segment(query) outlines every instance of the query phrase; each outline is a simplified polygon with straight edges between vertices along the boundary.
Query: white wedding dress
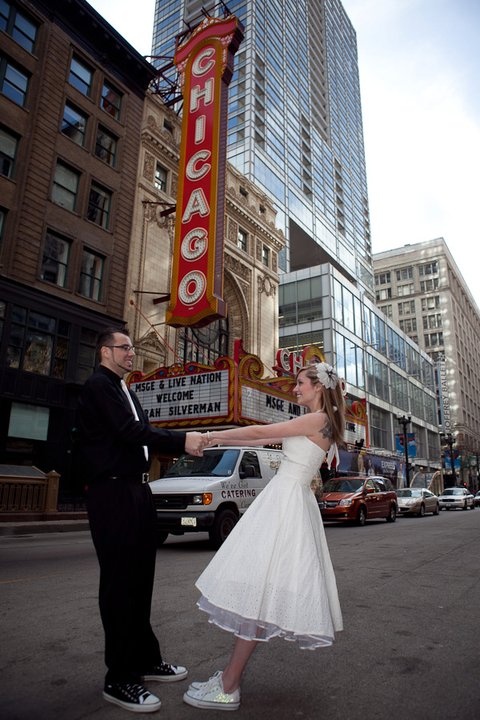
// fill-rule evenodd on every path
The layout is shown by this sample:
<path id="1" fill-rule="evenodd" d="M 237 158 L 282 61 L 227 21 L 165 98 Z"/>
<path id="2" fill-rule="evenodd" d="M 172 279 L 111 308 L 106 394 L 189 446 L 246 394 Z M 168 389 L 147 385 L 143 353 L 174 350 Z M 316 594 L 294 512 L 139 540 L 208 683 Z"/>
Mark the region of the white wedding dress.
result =
<path id="1" fill-rule="evenodd" d="M 318 504 L 310 485 L 326 457 L 328 466 L 339 453 L 334 443 L 327 453 L 305 436 L 286 438 L 283 443 L 283 459 L 277 473 L 242 517 L 196 582 L 202 595 L 198 607 L 208 613 L 210 621 L 244 639 L 268 640 L 277 636 L 296 641 L 305 650 L 333 644 L 335 631 L 342 630 L 342 619 L 335 578 Z"/>

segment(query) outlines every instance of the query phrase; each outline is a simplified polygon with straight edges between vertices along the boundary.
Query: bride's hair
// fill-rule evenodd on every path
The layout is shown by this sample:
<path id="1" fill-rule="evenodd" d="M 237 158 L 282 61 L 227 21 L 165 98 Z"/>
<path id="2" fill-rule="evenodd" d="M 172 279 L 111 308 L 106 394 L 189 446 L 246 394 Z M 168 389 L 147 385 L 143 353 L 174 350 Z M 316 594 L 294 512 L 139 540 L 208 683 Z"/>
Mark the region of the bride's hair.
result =
<path id="1" fill-rule="evenodd" d="M 342 380 L 337 378 L 336 382 L 334 387 L 326 387 L 319 377 L 318 370 L 319 363 L 312 363 L 301 368 L 297 373 L 297 378 L 300 373 L 304 373 L 312 382 L 314 385 L 319 384 L 322 386 L 322 406 L 319 408 L 328 415 L 332 430 L 332 440 L 341 446 L 345 443 L 344 437 L 345 429 L 345 413 L 344 384 Z"/>

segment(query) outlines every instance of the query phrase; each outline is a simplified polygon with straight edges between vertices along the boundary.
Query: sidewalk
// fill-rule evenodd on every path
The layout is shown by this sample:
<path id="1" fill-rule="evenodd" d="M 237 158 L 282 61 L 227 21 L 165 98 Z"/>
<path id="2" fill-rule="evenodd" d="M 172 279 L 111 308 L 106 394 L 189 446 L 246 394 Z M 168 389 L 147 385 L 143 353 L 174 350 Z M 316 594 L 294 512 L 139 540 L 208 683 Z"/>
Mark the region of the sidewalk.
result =
<path id="1" fill-rule="evenodd" d="M 22 516 L 21 513 L 0 515 L 0 536 L 11 535 L 28 535 L 47 532 L 63 532 L 88 530 L 89 526 L 86 512 L 59 512 L 46 515 L 34 514 L 26 514 Z"/>

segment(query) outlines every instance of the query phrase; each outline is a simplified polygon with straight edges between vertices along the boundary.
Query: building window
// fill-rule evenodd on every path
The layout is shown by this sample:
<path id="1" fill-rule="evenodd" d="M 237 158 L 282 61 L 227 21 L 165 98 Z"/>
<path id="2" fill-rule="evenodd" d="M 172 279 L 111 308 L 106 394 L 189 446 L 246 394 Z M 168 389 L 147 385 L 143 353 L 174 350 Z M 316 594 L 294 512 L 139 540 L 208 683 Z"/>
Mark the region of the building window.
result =
<path id="1" fill-rule="evenodd" d="M 398 296 L 405 296 L 410 295 L 414 293 L 414 284 L 412 283 L 408 283 L 410 284 L 400 285 L 397 288 L 397 292 Z"/>
<path id="2" fill-rule="evenodd" d="M 3 94 L 11 100 L 22 107 L 25 106 L 29 80 L 28 76 L 12 64 L 7 61 L 3 56 L 0 60 L 0 89 Z"/>
<path id="3" fill-rule="evenodd" d="M 436 347 L 443 344 L 443 332 L 425 334 L 425 347 L 429 348 L 432 347 Z"/>
<path id="4" fill-rule="evenodd" d="M 101 297 L 103 274 L 105 259 L 100 255 L 85 249 L 83 252 L 82 259 L 79 283 L 79 292 L 82 296 L 99 301 Z"/>
<path id="5" fill-rule="evenodd" d="M 95 155 L 112 167 L 116 167 L 117 149 L 117 138 L 100 125 L 97 130 L 97 133 L 95 149 Z"/>
<path id="6" fill-rule="evenodd" d="M 20 306 L 12 306 L 10 332 L 7 350 L 7 366 L 42 375 L 49 375 L 61 379 L 65 378 L 68 352 L 68 338 L 70 330 L 70 325 L 53 317 L 47 316 Z"/>
<path id="7" fill-rule="evenodd" d="M 439 285 L 439 278 L 430 278 L 432 279 L 425 280 L 420 282 L 420 289 L 422 293 L 423 293 L 438 289 Z"/>
<path id="8" fill-rule="evenodd" d="M 401 330 L 408 334 L 417 331 L 417 323 L 416 318 L 409 318 L 407 319 L 403 319 L 399 321 L 399 326 Z"/>
<path id="9" fill-rule="evenodd" d="M 110 216 L 112 195 L 111 192 L 92 182 L 89 199 L 87 215 L 88 219 L 103 228 L 108 230 L 110 223 Z"/>
<path id="10" fill-rule="evenodd" d="M 380 290 L 376 291 L 376 302 L 387 300 L 387 299 L 391 299 L 392 295 L 392 293 L 391 288 L 385 288 Z"/>
<path id="11" fill-rule="evenodd" d="M 107 82 L 104 82 L 102 91 L 100 107 L 118 121 L 120 118 L 121 108 L 122 94 Z"/>
<path id="12" fill-rule="evenodd" d="M 379 285 L 388 284 L 391 282 L 391 276 L 390 272 L 386 272 L 384 273 L 380 273 L 375 275 L 375 285 Z"/>
<path id="13" fill-rule="evenodd" d="M 422 276 L 433 275 L 438 273 L 438 263 L 435 259 L 434 261 L 419 266 L 419 275 Z"/>
<path id="14" fill-rule="evenodd" d="M 1 256 L 1 252 L 3 243 L 4 232 L 6 221 L 7 211 L 3 208 L 0 207 L 0 254 Z M 0 341 L 1 339 L 1 330 L 0 332 Z M 0 331 L 1 329 L 1 321 L 0 323 Z M 1 318 L 1 314 L 0 312 L 0 316 Z"/>
<path id="15" fill-rule="evenodd" d="M 91 94 L 93 75 L 93 71 L 85 64 L 73 55 L 71 62 L 68 82 L 85 96 L 90 96 Z"/>
<path id="16" fill-rule="evenodd" d="M 67 102 L 65 105 L 64 112 L 61 124 L 61 132 L 72 140 L 72 141 L 81 146 L 85 146 L 85 138 L 87 122 L 87 116 L 80 112 Z"/>
<path id="17" fill-rule="evenodd" d="M 14 176 L 15 164 L 15 160 L 17 152 L 18 140 L 13 134 L 0 127 L 0 174 L 8 178 L 12 178 Z"/>
<path id="18" fill-rule="evenodd" d="M 237 237 L 237 247 L 243 251 L 246 252 L 248 251 L 248 233 L 244 230 L 240 228 L 238 228 Z"/>
<path id="19" fill-rule="evenodd" d="M 168 173 L 166 169 L 158 162 L 156 164 L 154 183 L 156 189 L 161 191 L 166 192 L 167 188 L 167 181 Z"/>
<path id="20" fill-rule="evenodd" d="M 75 379 L 77 382 L 84 383 L 94 370 L 96 362 L 96 346 L 97 332 L 94 331 L 88 328 L 81 328 L 79 345 L 75 368 Z"/>
<path id="21" fill-rule="evenodd" d="M 422 311 L 432 310 L 440 308 L 440 296 L 433 296 L 426 298 L 422 298 L 421 303 L 422 307 Z"/>
<path id="22" fill-rule="evenodd" d="M 201 363 L 207 365 L 211 365 L 220 357 L 228 354 L 228 346 L 229 332 L 228 319 L 223 318 L 214 321 L 202 328 L 186 328 L 181 332 L 178 333 L 178 355 L 183 358 L 184 362 L 192 361 Z"/>
<path id="23" fill-rule="evenodd" d="M 436 314 L 428 315 L 423 317 L 423 329 L 434 329 L 442 327 L 442 317 L 440 312 Z"/>
<path id="24" fill-rule="evenodd" d="M 67 275 L 67 270 L 71 244 L 69 240 L 52 231 L 47 230 L 43 252 L 41 271 L 40 275 L 42 280 L 53 283 L 61 287 L 66 287 Z"/>
<path id="25" fill-rule="evenodd" d="M 392 305 L 390 304 L 388 305 L 379 306 L 379 310 L 381 310 L 387 317 L 391 318 L 393 313 L 392 312 Z"/>
<path id="26" fill-rule="evenodd" d="M 399 315 L 415 314 L 415 302 L 416 301 L 413 300 L 409 301 L 398 303 L 398 311 Z"/>
<path id="27" fill-rule="evenodd" d="M 413 268 L 414 267 L 410 266 L 408 267 L 402 268 L 396 271 L 396 277 L 397 281 L 401 281 L 411 279 L 413 278 Z"/>
<path id="28" fill-rule="evenodd" d="M 4 31 L 9 35 L 28 52 L 32 53 L 34 49 L 38 26 L 29 19 L 24 13 L 17 9 L 17 7 L 6 0 L 0 0 L 0 30 Z"/>
<path id="29" fill-rule="evenodd" d="M 262 262 L 266 267 L 270 267 L 271 257 L 271 252 L 269 247 L 263 244 L 262 249 Z"/>
<path id="30" fill-rule="evenodd" d="M 374 406 L 371 406 L 370 413 L 370 426 L 371 438 L 370 442 L 373 447 L 382 448 L 387 450 L 392 449 L 390 425 L 390 418 L 389 413 Z"/>
<path id="31" fill-rule="evenodd" d="M 53 181 L 52 196 L 52 201 L 61 206 L 71 211 L 75 211 L 80 176 L 78 172 L 69 167 L 58 160 Z"/>

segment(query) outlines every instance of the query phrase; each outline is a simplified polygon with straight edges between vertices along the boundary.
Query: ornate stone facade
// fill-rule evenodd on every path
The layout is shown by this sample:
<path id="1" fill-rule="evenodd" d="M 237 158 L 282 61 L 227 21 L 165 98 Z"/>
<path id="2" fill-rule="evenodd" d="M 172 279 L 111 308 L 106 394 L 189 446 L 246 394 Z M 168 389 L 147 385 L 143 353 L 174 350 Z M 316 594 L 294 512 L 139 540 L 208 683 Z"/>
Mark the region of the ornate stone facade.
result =
<path id="1" fill-rule="evenodd" d="M 165 311 L 170 289 L 172 262 L 174 247 L 174 224 L 181 128 L 179 118 L 154 94 L 148 94 L 145 103 L 138 168 L 138 183 L 134 213 L 125 315 L 133 341 L 138 349 L 135 368 L 147 372 L 158 366 L 182 361 L 180 336 L 183 332 L 165 324 Z M 247 352 L 258 355 L 269 368 L 274 365 L 278 339 L 278 254 L 284 246 L 284 236 L 275 226 L 275 211 L 268 198 L 254 185 L 229 165 L 227 173 L 224 274 L 224 295 L 228 310 L 228 354 L 232 355 L 234 341 L 240 337 Z"/>

